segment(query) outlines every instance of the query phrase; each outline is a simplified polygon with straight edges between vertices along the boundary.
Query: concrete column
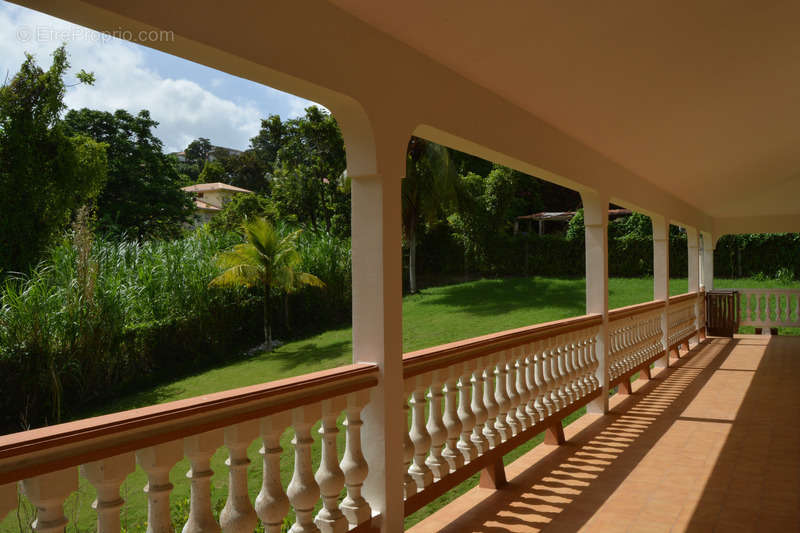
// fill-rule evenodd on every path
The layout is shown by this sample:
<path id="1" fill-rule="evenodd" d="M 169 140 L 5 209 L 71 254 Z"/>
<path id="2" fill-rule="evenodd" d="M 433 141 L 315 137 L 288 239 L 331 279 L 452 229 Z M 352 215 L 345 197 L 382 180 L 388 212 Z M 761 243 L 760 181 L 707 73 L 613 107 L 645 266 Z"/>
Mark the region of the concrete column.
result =
<path id="1" fill-rule="evenodd" d="M 688 277 L 688 292 L 697 292 L 700 288 L 700 267 L 701 259 L 699 251 L 699 235 L 697 229 L 692 227 L 686 227 L 687 237 Z M 698 301 L 695 301 L 694 308 L 694 313 L 696 318 L 695 329 L 699 332 L 704 323 L 704 316 L 701 321 L 700 312 L 700 306 Z M 693 342 L 699 342 L 699 334 L 693 337 Z"/>
<path id="2" fill-rule="evenodd" d="M 600 313 L 603 317 L 603 322 L 599 339 L 597 352 L 599 364 L 596 376 L 601 385 L 602 391 L 599 397 L 587 406 L 587 411 L 594 413 L 608 413 L 608 402 L 609 382 L 607 349 L 608 345 L 608 214 L 609 200 L 608 196 L 596 193 L 581 192 L 584 211 L 586 263 L 586 313 Z"/>
<path id="3" fill-rule="evenodd" d="M 654 260 L 653 264 L 654 294 L 654 300 L 662 300 L 667 303 L 663 310 L 661 323 L 662 327 L 662 345 L 665 356 L 655 362 L 656 367 L 669 367 L 669 359 L 667 351 L 667 338 L 668 332 L 667 315 L 669 299 L 669 241 L 668 234 L 669 224 L 663 216 L 651 215 L 653 231 L 653 246 Z"/>
<path id="4" fill-rule="evenodd" d="M 699 249 L 698 232 L 696 228 L 688 227 L 686 229 L 687 236 L 688 258 L 688 292 L 694 292 L 699 290 L 700 282 L 700 262 Z"/>
<path id="5" fill-rule="evenodd" d="M 353 321 L 353 362 L 375 362 L 380 370 L 378 387 L 373 390 L 370 402 L 363 412 L 363 450 L 369 469 L 364 485 L 363 495 L 373 510 L 382 515 L 382 532 L 401 531 L 403 527 L 403 430 L 406 424 L 398 424 L 397 420 L 403 420 L 402 326 L 401 203 L 401 179 L 405 169 L 398 163 L 404 162 L 405 146 L 400 145 L 395 166 L 378 163 L 379 175 L 351 175 L 352 205 Z M 348 161 L 352 154 L 348 145 Z"/>
<path id="6" fill-rule="evenodd" d="M 702 244 L 702 268 L 700 284 L 708 291 L 712 290 L 714 285 L 714 245 L 715 243 L 712 234 L 708 232 L 701 232 Z"/>

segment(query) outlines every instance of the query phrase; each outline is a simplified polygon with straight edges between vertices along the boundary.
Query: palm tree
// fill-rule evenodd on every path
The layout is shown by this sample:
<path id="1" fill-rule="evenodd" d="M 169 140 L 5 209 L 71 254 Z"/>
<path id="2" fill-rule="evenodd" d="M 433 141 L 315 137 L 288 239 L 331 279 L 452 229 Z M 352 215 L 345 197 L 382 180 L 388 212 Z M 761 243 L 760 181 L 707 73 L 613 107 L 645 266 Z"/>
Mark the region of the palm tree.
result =
<path id="1" fill-rule="evenodd" d="M 458 176 L 447 147 L 413 136 L 408 144 L 406 176 L 402 183 L 402 219 L 404 232 L 409 248 L 409 289 L 411 293 L 417 292 L 416 273 L 417 222 L 421 220 L 428 222 L 434 221 L 440 212 L 454 202 L 458 183 Z"/>
<path id="2" fill-rule="evenodd" d="M 266 218 L 258 218 L 251 220 L 245 220 L 242 226 L 246 242 L 235 246 L 231 250 L 220 253 L 217 258 L 219 266 L 225 270 L 209 283 L 213 286 L 236 286 L 259 287 L 263 290 L 264 333 L 266 350 L 271 352 L 273 345 L 270 314 L 271 292 L 275 288 L 286 292 L 287 287 L 308 285 L 323 286 L 323 282 L 311 274 L 297 272 L 302 260 L 296 248 L 296 242 L 302 230 L 299 230 L 282 235 Z"/>

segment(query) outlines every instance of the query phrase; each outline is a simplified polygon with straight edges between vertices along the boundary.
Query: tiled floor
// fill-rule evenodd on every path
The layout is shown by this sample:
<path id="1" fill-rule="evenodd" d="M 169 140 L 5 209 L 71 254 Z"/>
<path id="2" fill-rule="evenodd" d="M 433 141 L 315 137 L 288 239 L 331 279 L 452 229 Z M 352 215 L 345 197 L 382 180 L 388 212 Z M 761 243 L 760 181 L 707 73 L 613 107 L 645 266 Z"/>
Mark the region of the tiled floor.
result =
<path id="1" fill-rule="evenodd" d="M 572 532 L 576 531 L 607 532 L 672 531 L 725 532 L 746 531 L 781 532 L 800 531 L 800 337 L 743 336 L 735 339 L 714 339 L 700 345 L 649 382 L 637 382 L 630 397 L 613 396 L 610 416 L 586 415 L 566 428 L 568 443 L 560 447 L 540 445 L 508 467 L 509 485 L 503 490 L 474 489 L 411 529 L 415 533 L 438 531 L 463 533 L 475 531 L 495 533 L 525 531 Z"/>

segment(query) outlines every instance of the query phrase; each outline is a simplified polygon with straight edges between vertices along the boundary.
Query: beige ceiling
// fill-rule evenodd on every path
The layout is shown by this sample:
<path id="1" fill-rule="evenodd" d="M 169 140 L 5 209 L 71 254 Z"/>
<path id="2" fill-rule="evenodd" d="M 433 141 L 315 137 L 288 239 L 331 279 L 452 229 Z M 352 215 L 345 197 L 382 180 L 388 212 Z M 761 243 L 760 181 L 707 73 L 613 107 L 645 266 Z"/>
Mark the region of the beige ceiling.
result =
<path id="1" fill-rule="evenodd" d="M 650 2 L 646 1 L 574 2 L 404 0 L 394 3 L 370 0 L 333 0 L 340 8 L 535 115 L 639 175 L 713 216 L 800 214 L 800 2 Z"/>

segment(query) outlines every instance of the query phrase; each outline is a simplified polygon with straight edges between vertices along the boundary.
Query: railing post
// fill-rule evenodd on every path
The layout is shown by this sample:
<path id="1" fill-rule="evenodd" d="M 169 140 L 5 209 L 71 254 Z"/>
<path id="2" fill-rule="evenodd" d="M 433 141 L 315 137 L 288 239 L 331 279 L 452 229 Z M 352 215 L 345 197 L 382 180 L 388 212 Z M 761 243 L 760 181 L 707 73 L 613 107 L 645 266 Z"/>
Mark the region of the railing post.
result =
<path id="1" fill-rule="evenodd" d="M 404 513 L 403 432 L 406 425 L 396 422 L 406 417 L 403 407 L 404 390 L 402 350 L 401 178 L 404 174 L 407 136 L 390 155 L 384 154 L 365 144 L 348 143 L 348 170 L 351 180 L 352 204 L 353 356 L 353 362 L 375 362 L 379 368 L 379 383 L 373 391 L 370 402 L 363 411 L 363 451 L 370 471 L 364 483 L 363 495 L 374 512 L 381 513 L 381 531 L 400 531 L 403 527 Z M 375 158 L 375 174 L 357 173 L 352 164 L 357 159 Z"/>
<path id="2" fill-rule="evenodd" d="M 699 247 L 698 232 L 696 228 L 690 227 L 686 227 L 687 239 L 688 275 L 688 292 L 694 292 L 699 293 L 700 287 L 700 268 L 701 258 L 699 252 Z M 696 298 L 693 305 L 695 321 L 695 329 L 697 332 L 693 338 L 697 342 L 699 342 L 700 320 L 699 315 L 700 305 Z"/>
<path id="3" fill-rule="evenodd" d="M 715 243 L 712 234 L 708 232 L 701 232 L 702 242 L 702 266 L 701 285 L 707 291 L 713 290 L 714 285 L 713 281 L 714 277 L 714 245 Z"/>
<path id="4" fill-rule="evenodd" d="M 586 267 L 586 313 L 601 313 L 603 321 L 598 334 L 597 353 L 599 364 L 596 375 L 601 387 L 601 392 L 598 398 L 587 405 L 587 412 L 604 413 L 608 412 L 609 383 L 608 330 L 608 216 L 609 198 L 601 194 L 590 192 L 581 192 L 584 210 Z"/>
<path id="5" fill-rule="evenodd" d="M 669 250 L 668 221 L 661 215 L 652 215 L 653 241 L 653 258 L 654 300 L 662 300 L 666 303 L 662 309 L 661 320 L 663 357 L 655 361 L 655 367 L 669 367 L 668 340 L 669 282 Z"/>

